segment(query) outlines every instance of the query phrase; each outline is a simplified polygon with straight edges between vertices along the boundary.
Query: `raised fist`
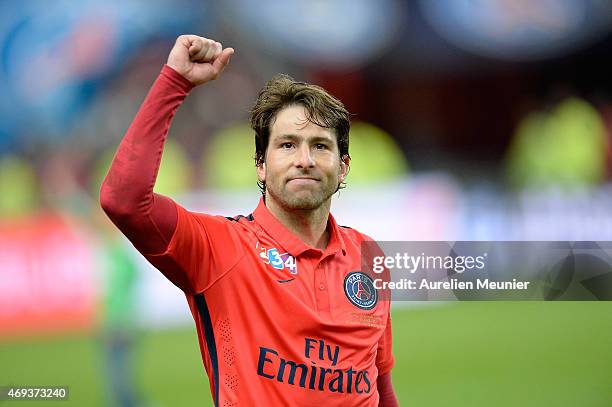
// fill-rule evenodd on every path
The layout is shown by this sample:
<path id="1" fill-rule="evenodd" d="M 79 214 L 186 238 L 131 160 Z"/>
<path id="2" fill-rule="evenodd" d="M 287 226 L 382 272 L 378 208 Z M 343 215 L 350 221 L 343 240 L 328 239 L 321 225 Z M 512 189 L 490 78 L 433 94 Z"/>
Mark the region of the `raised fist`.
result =
<path id="1" fill-rule="evenodd" d="M 167 65 L 171 67 L 196 86 L 218 78 L 229 62 L 230 58 L 234 52 L 234 48 L 227 48 L 223 49 L 221 43 L 195 35 L 181 35 L 177 39 L 168 57 Z"/>

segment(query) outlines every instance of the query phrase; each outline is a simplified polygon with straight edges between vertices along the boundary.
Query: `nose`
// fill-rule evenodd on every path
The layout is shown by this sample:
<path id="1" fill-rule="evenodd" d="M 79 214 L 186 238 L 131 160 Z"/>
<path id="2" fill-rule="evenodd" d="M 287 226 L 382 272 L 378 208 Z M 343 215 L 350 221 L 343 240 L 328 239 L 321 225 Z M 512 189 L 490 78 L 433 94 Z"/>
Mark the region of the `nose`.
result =
<path id="1" fill-rule="evenodd" d="M 315 162 L 311 153 L 311 151 L 308 145 L 303 145 L 296 151 L 295 162 L 295 166 L 299 168 L 312 168 L 315 166 Z"/>

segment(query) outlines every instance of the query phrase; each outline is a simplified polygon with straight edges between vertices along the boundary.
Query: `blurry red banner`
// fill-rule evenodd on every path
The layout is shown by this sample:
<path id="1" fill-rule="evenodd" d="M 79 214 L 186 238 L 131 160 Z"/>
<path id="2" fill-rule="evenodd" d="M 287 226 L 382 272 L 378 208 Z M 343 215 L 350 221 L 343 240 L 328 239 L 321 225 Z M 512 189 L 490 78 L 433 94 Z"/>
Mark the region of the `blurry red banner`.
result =
<path id="1" fill-rule="evenodd" d="M 94 321 L 96 300 L 94 278 L 94 258 L 92 246 L 83 231 L 69 221 L 56 215 L 47 214 L 8 223 L 0 223 L 0 338 L 19 335 L 47 333 L 71 330 L 82 330 L 90 328 Z"/>

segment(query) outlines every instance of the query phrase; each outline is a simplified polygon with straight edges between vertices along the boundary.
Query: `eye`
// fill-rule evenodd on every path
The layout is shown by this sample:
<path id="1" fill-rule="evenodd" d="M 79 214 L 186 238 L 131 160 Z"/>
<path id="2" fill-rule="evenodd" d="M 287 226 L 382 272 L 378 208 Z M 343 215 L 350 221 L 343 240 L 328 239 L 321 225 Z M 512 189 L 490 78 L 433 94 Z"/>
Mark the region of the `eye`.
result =
<path id="1" fill-rule="evenodd" d="M 293 147 L 293 143 L 289 142 L 285 142 L 281 144 L 281 148 L 284 149 L 289 149 Z"/>
<path id="2" fill-rule="evenodd" d="M 327 149 L 327 146 L 325 144 L 317 143 L 315 146 L 316 149 L 319 150 L 323 150 Z"/>

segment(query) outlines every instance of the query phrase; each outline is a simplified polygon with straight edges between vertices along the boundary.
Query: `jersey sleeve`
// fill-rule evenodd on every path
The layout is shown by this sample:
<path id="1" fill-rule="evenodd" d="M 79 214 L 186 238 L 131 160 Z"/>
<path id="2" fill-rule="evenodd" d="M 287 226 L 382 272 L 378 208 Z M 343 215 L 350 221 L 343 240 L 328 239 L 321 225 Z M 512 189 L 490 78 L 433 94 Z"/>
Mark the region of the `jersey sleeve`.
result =
<path id="1" fill-rule="evenodd" d="M 394 365 L 395 360 L 393 355 L 392 348 L 392 331 L 391 320 L 390 315 L 388 315 L 386 327 L 378 343 L 376 360 L 376 364 L 378 371 L 379 376 L 390 372 Z"/>
<path id="2" fill-rule="evenodd" d="M 191 294 L 203 292 L 232 268 L 241 258 L 245 253 L 235 222 L 220 216 L 213 216 L 189 211 L 180 205 L 175 203 L 177 215 L 177 225 L 166 250 L 159 254 L 149 254 L 143 253 L 147 260 L 157 268 L 174 284 L 186 293 Z"/>
<path id="3" fill-rule="evenodd" d="M 171 198 L 154 193 L 154 186 L 170 125 L 177 110 L 193 87 L 189 81 L 166 64 L 162 69 L 121 141 L 100 189 L 100 205 L 111 220 L 134 245 L 142 253 L 160 253 L 167 249 L 168 244 L 176 226 L 176 212 L 174 203 Z"/>

